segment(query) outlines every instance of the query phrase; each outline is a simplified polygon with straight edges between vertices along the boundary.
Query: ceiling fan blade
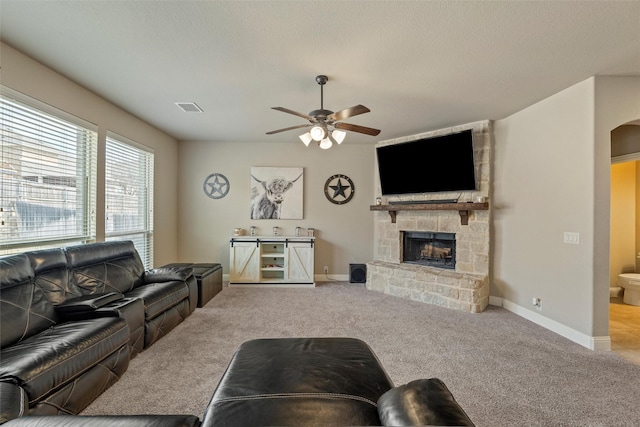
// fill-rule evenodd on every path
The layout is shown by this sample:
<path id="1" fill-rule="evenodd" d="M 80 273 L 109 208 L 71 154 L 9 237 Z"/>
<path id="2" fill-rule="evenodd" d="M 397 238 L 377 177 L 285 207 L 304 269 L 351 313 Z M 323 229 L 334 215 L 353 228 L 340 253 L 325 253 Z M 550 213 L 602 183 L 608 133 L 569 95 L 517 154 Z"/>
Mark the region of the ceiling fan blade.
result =
<path id="1" fill-rule="evenodd" d="M 291 130 L 300 128 L 309 127 L 312 125 L 310 124 L 303 124 L 305 125 L 300 125 L 284 128 L 268 132 L 265 133 L 268 135 L 274 134 L 278 133 Z"/>
<path id="2" fill-rule="evenodd" d="M 310 116 L 306 114 L 297 112 L 283 107 L 272 107 L 272 109 L 287 113 L 298 116 L 304 118 L 308 120 L 314 119 Z"/>
<path id="3" fill-rule="evenodd" d="M 380 130 L 372 128 L 357 125 L 346 123 L 335 123 L 334 126 L 337 129 L 356 132 L 374 136 L 378 135 L 380 132 Z"/>
<path id="4" fill-rule="evenodd" d="M 339 121 L 351 117 L 361 114 L 371 112 L 368 108 L 362 105 L 358 105 L 348 108 L 347 108 L 329 115 L 326 119 L 333 121 Z"/>

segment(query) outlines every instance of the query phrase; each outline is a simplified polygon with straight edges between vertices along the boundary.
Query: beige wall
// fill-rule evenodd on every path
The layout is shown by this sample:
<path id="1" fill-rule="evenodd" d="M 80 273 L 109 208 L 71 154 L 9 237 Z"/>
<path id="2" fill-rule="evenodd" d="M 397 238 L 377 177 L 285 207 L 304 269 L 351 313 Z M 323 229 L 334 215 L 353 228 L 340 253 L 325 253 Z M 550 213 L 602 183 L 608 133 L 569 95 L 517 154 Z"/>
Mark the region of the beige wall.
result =
<path id="1" fill-rule="evenodd" d="M 494 215 L 495 244 L 494 285 L 491 293 L 526 309 L 534 309 L 531 303 L 532 297 L 541 298 L 543 315 L 590 336 L 591 298 L 590 285 L 593 280 L 593 271 L 586 266 L 591 264 L 591 250 L 593 243 L 593 80 L 588 80 L 571 87 L 509 117 L 495 122 Z M 580 245 L 563 243 L 564 231 L 580 233 Z"/>
<path id="2" fill-rule="evenodd" d="M 260 234 L 270 235 L 273 225 L 281 227 L 283 235 L 293 235 L 296 226 L 316 228 L 315 272 L 319 280 L 324 280 L 323 266 L 329 266 L 330 277 L 347 276 L 350 263 L 365 263 L 372 260 L 373 246 L 373 212 L 368 210 L 374 200 L 372 168 L 374 163 L 374 140 L 369 144 L 350 144 L 348 134 L 344 143 L 326 151 L 312 145 L 305 147 L 293 132 L 275 138 L 280 142 L 268 140 L 252 143 L 233 143 L 181 142 L 179 149 L 179 246 L 180 260 L 184 262 L 218 262 L 222 264 L 224 273 L 228 275 L 229 255 L 229 240 L 237 226 L 248 232 L 251 225 L 259 227 Z M 250 169 L 254 166 L 304 167 L 304 204 L 302 220 L 251 220 L 249 208 L 250 194 Z M 324 183 L 333 174 L 344 174 L 352 179 L 356 189 L 353 199 L 345 205 L 334 205 L 324 196 Z M 212 173 L 221 173 L 230 180 L 230 193 L 222 199 L 210 199 L 203 191 L 204 180 Z"/>
<path id="3" fill-rule="evenodd" d="M 636 182 L 638 173 L 637 169 L 640 161 L 634 161 L 615 164 L 611 165 L 611 208 L 610 261 L 610 286 L 617 286 L 618 276 L 621 273 L 635 272 L 636 254 L 636 237 L 637 233 L 636 226 L 637 211 L 636 210 L 637 198 L 640 192 Z"/>
<path id="4" fill-rule="evenodd" d="M 98 126 L 99 148 L 97 231 L 98 240 L 104 240 L 104 176 L 104 151 L 106 132 L 111 131 L 128 138 L 152 149 L 155 157 L 155 178 L 154 223 L 155 229 L 154 262 L 155 266 L 176 261 L 177 254 L 177 141 L 61 75 L 24 55 L 4 43 L 0 43 L 0 84 L 55 107 Z"/>
<path id="5" fill-rule="evenodd" d="M 548 320 L 547 324 L 570 335 L 576 332 L 579 337 L 591 337 L 593 342 L 608 335 L 610 199 L 611 133 L 617 126 L 640 119 L 640 77 L 592 77 L 504 119 L 495 122 L 495 161 L 494 198 L 495 261 L 493 294 L 524 310 L 531 310 L 531 297 L 542 298 L 542 311 L 536 315 Z M 580 245 L 563 244 L 563 231 L 580 232 Z"/>

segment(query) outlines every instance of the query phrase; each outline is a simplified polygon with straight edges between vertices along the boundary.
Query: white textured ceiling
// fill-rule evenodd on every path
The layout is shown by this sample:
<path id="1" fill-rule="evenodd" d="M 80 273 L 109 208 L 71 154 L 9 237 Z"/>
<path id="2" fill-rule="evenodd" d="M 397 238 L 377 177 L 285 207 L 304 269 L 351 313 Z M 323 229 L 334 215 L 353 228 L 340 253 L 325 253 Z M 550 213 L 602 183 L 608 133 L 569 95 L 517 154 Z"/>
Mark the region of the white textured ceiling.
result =
<path id="1" fill-rule="evenodd" d="M 330 79 L 324 89 L 324 108 L 336 111 L 361 103 L 372 111 L 344 121 L 383 130 L 378 137 L 349 133 L 346 142 L 368 143 L 479 120 L 503 118 L 593 75 L 640 75 L 640 1 L 472 1 L 24 1 L 0 0 L 0 36 L 1 40 L 180 140 L 223 141 L 298 141 L 299 130 L 268 136 L 267 131 L 305 123 L 305 119 L 269 109 L 275 105 L 305 113 L 320 108 L 320 90 L 314 76 L 325 73 Z M 174 102 L 196 102 L 205 113 L 183 113 Z"/>

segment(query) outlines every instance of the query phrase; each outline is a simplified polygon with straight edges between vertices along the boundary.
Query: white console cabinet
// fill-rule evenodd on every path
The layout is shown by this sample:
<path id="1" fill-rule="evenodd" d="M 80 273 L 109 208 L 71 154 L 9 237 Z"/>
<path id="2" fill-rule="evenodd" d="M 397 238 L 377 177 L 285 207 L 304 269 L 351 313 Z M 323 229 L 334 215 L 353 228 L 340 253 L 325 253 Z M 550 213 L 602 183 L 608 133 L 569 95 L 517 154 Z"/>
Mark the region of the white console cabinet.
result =
<path id="1" fill-rule="evenodd" d="M 239 236 L 230 239 L 230 262 L 229 285 L 286 285 L 315 286 L 314 279 L 314 253 L 315 237 L 288 237 L 284 236 L 262 237 Z"/>

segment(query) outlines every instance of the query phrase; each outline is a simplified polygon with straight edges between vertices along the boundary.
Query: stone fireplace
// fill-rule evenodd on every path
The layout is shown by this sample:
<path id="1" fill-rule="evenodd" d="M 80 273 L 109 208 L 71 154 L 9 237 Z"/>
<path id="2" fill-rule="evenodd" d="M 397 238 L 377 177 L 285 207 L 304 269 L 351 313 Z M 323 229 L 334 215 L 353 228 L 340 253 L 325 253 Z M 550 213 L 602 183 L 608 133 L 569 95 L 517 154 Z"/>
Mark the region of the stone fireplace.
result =
<path id="1" fill-rule="evenodd" d="M 482 312 L 488 304 L 489 290 L 491 212 L 490 208 L 463 210 L 466 203 L 475 201 L 479 197 L 488 197 L 490 192 L 492 127 L 490 120 L 381 142 L 382 146 L 472 129 L 477 183 L 476 191 L 449 193 L 429 193 L 387 197 L 382 205 L 407 203 L 415 204 L 419 201 L 432 201 L 446 199 L 457 199 L 458 205 L 443 205 L 437 209 L 399 209 L 393 212 L 375 211 L 374 261 L 367 264 L 367 289 L 422 302 L 470 312 Z M 412 237 L 416 240 L 408 247 L 405 239 Z M 378 192 L 380 188 L 376 181 Z"/>

